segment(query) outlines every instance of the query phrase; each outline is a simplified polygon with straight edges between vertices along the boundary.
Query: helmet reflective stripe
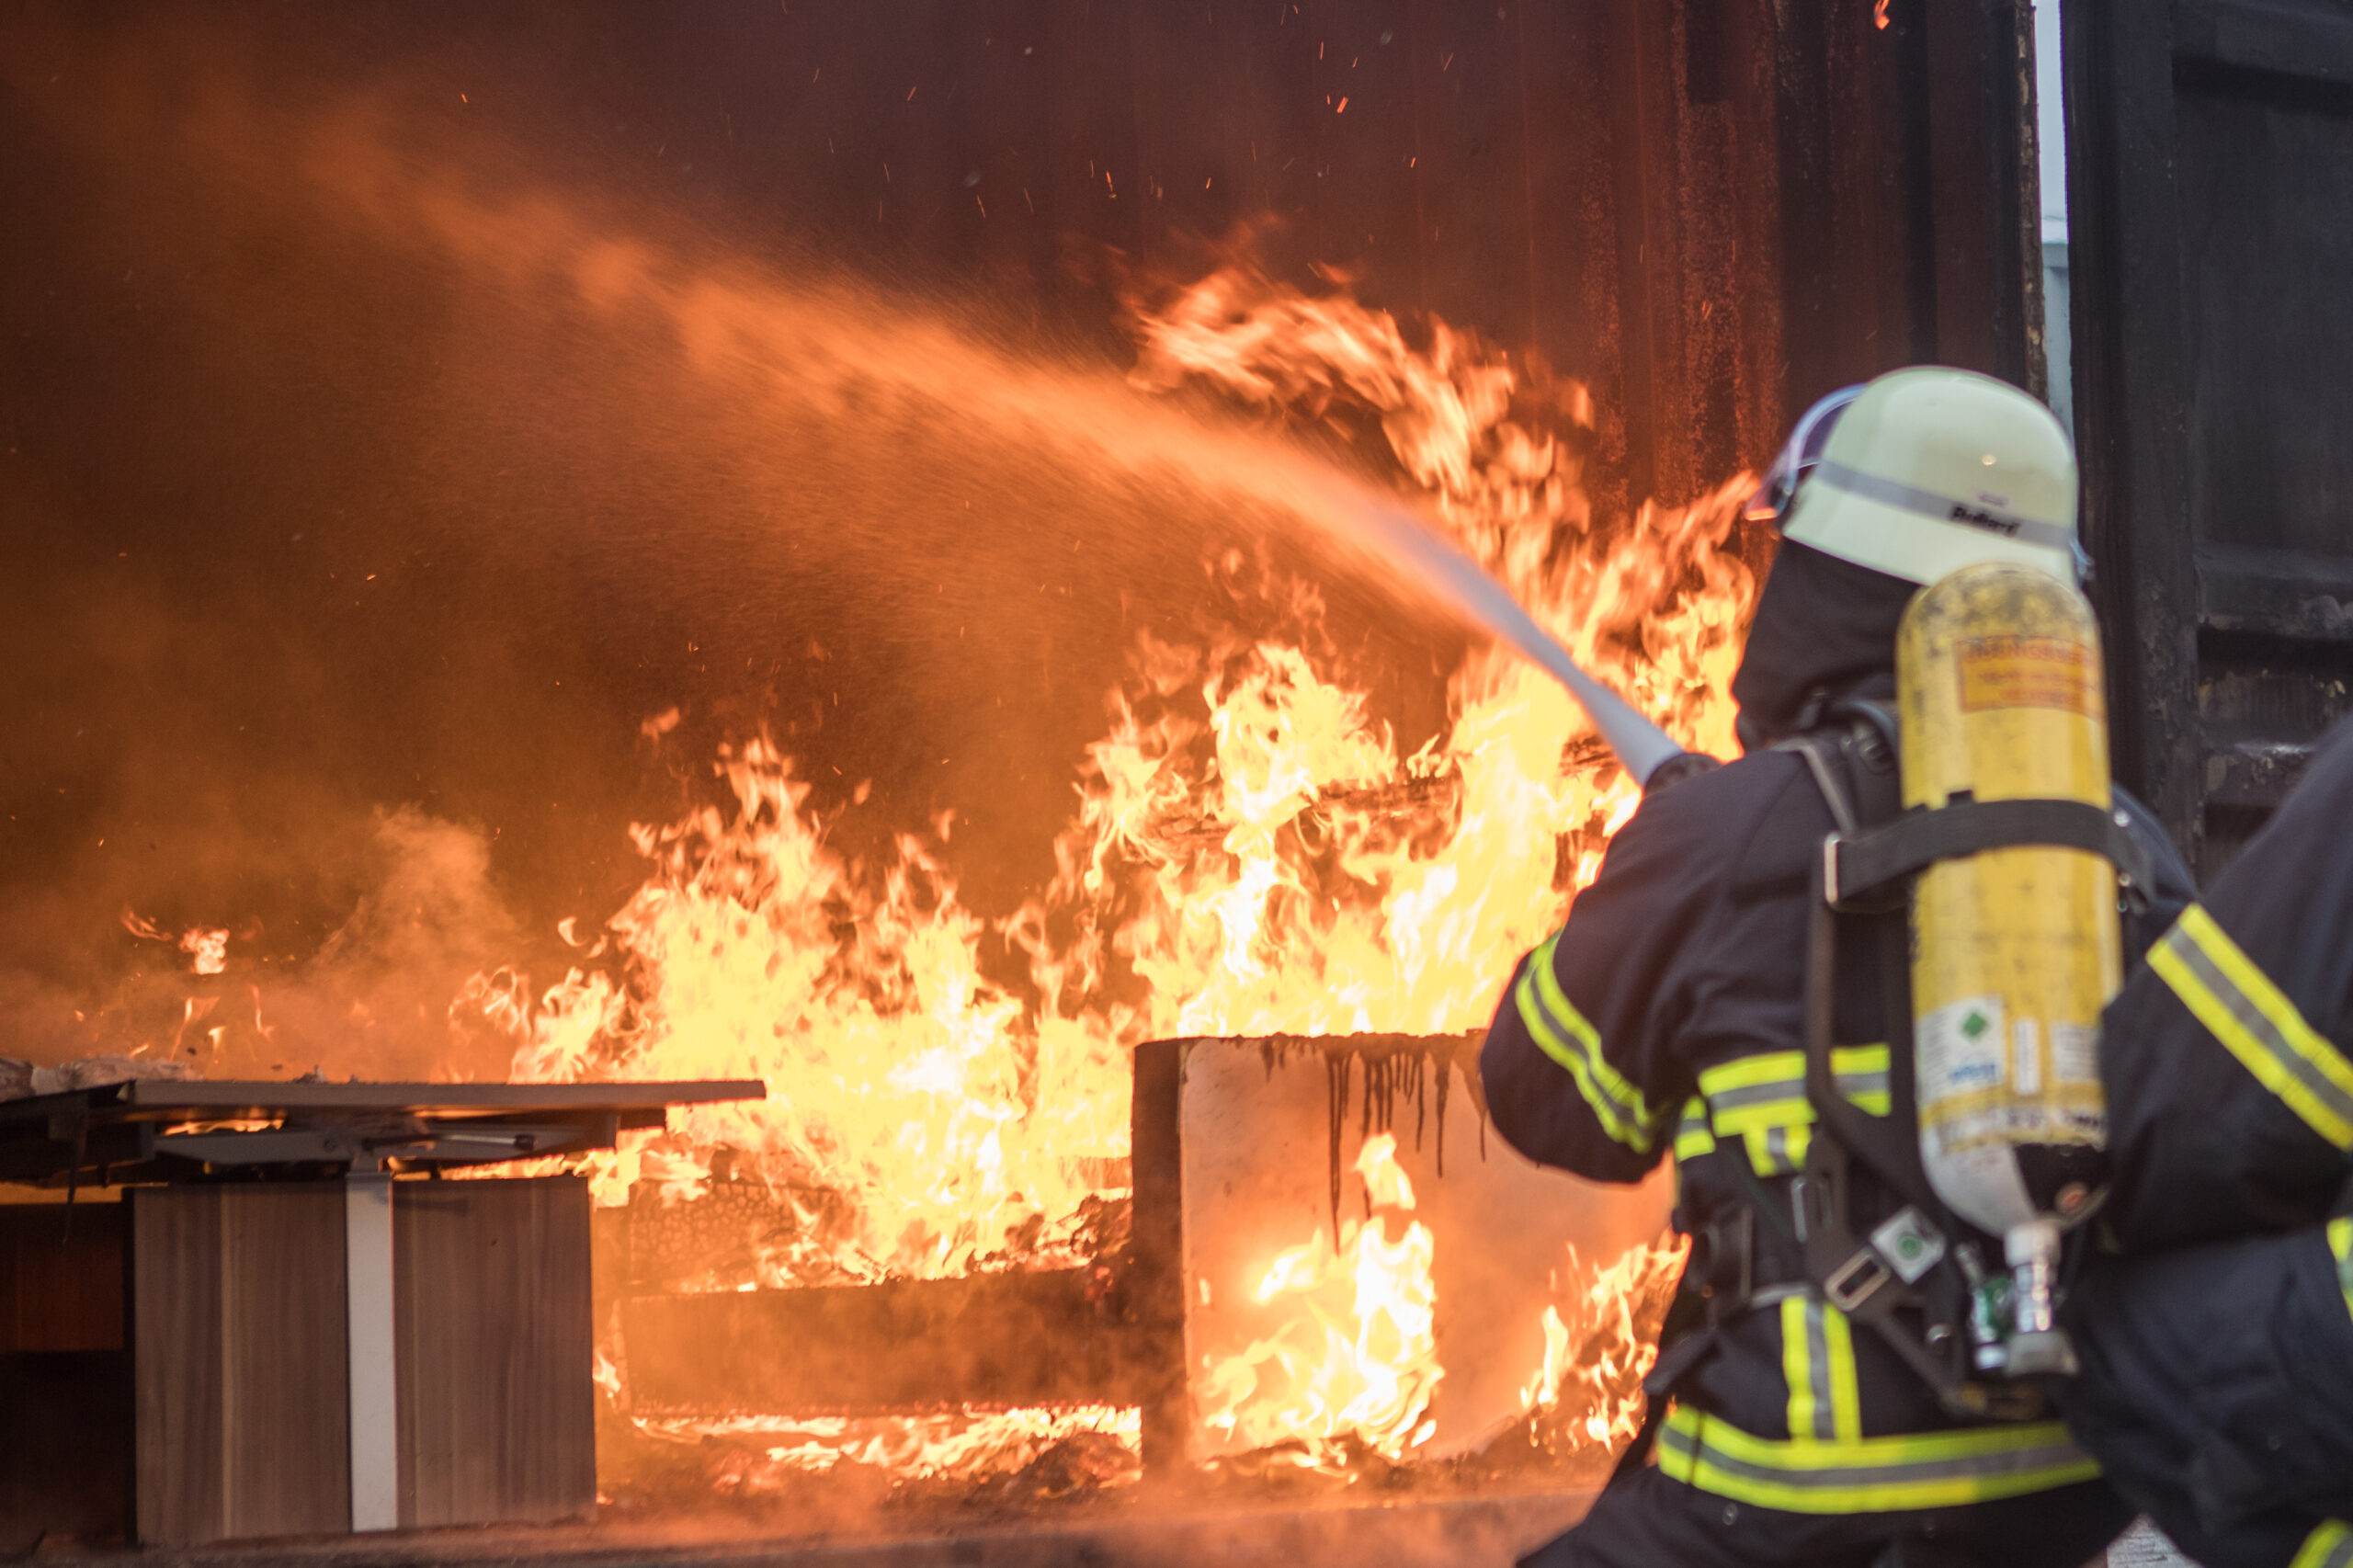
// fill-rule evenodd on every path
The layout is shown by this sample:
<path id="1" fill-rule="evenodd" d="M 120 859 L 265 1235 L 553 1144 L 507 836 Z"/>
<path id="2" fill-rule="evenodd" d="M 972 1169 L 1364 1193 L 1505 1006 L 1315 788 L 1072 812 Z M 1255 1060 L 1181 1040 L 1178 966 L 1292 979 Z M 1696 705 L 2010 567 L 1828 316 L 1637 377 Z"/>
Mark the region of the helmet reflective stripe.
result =
<path id="1" fill-rule="evenodd" d="M 1939 521 L 1956 523 L 2062 551 L 2072 551 L 2077 540 L 2073 528 L 2006 515 L 1987 506 L 1940 495 L 1859 472 L 1825 459 L 1812 471 L 1814 480 Z"/>
<path id="2" fill-rule="evenodd" d="M 1931 583 L 1963 566 L 1996 562 L 2033 566 L 2068 582 L 2080 580 L 2082 560 L 2075 531 L 2076 466 L 2065 433 L 2047 408 L 2023 392 L 1987 376 L 1939 367 L 1915 367 L 1880 377 L 1836 408 L 1817 460 L 1809 464 L 1781 513 L 1784 536 L 1841 559 L 1916 583 Z"/>

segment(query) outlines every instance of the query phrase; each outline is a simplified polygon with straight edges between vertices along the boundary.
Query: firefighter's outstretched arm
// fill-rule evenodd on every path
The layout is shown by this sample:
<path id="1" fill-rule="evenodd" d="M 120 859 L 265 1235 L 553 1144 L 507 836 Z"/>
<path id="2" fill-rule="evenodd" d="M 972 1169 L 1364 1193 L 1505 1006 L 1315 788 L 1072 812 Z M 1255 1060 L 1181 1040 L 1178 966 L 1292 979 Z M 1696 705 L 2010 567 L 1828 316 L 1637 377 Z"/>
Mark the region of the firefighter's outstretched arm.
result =
<path id="1" fill-rule="evenodd" d="M 1524 958 L 1506 988 L 1483 1051 L 1482 1069 L 1490 1116 L 1503 1138 L 1532 1159 L 1597 1180 L 1633 1182 L 1654 1169 L 1673 1139 L 1673 1120 L 1692 1091 L 1687 1073 L 1670 1051 L 1689 964 L 1688 937 L 1720 879 L 1692 860 L 1694 835 L 1674 819 L 1690 812 L 1688 788 L 1652 796 L 1612 841 L 1597 880 L 1579 896 L 1568 925 Z"/>

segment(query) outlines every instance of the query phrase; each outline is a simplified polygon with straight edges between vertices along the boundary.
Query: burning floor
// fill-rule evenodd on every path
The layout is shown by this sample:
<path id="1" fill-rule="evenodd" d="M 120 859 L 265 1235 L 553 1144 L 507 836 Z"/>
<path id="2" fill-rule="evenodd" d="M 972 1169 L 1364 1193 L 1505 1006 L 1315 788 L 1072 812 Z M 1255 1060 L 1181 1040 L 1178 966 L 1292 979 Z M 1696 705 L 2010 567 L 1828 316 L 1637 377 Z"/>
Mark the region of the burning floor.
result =
<path id="1" fill-rule="evenodd" d="M 1009 1510 L 971 1501 L 916 1510 L 874 1497 L 831 1494 L 802 1509 L 737 1509 L 722 1504 L 687 1518 L 604 1518 L 594 1526 L 502 1527 L 371 1538 L 243 1542 L 209 1548 L 115 1551 L 52 1541 L 38 1544 L 24 1560 L 115 1568 L 167 1563 L 199 1568 L 418 1568 L 436 1563 L 483 1568 L 526 1562 L 550 1568 L 616 1568 L 654 1561 L 688 1568 L 744 1568 L 782 1562 L 811 1568 L 1176 1568 L 1206 1562 L 1252 1568 L 1289 1568 L 1309 1562 L 1377 1563 L 1385 1568 L 1447 1568 L 1467 1562 L 1507 1562 L 1572 1524 L 1590 1504 L 1591 1493 L 1548 1491 L 1461 1498 L 1383 1497 L 1376 1506 L 1325 1497 L 1152 1499 L 1131 1493 L 1084 1506 Z"/>

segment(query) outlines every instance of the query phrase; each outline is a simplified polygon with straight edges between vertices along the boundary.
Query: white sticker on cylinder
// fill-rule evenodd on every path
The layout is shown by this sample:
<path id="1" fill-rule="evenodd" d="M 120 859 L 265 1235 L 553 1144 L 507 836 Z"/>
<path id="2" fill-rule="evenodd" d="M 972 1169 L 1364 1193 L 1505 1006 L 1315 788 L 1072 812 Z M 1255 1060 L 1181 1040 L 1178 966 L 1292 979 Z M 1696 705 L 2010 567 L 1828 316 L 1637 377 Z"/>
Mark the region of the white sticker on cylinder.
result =
<path id="1" fill-rule="evenodd" d="M 2052 1074 L 2057 1083 L 2079 1085 L 2097 1084 L 2101 1080 L 2098 1051 L 2099 1031 L 2096 1025 L 2054 1023 L 2049 1028 Z"/>
<path id="2" fill-rule="evenodd" d="M 2000 997 L 1991 994 L 1951 1002 L 1925 1013 L 1917 1021 L 1917 1096 L 1924 1108 L 1949 1098 L 1998 1087 L 2004 1081 L 2006 1038 Z"/>
<path id="3" fill-rule="evenodd" d="M 2040 1095 L 2042 1079 L 2040 1032 L 2036 1020 L 2023 1017 L 2015 1021 L 2013 1028 L 2014 1046 L 2013 1082 L 2016 1092 L 2022 1096 L 2035 1096 Z"/>

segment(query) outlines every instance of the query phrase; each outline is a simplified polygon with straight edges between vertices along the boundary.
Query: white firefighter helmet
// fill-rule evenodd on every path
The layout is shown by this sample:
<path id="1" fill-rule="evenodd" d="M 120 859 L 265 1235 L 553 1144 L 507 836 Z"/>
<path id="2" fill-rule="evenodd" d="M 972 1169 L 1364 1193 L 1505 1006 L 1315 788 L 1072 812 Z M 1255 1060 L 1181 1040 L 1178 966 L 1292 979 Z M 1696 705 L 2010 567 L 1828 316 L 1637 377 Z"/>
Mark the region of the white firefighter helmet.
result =
<path id="1" fill-rule="evenodd" d="M 1752 514 L 1776 516 L 1785 537 L 1837 558 L 1913 582 L 1928 585 L 1964 566 L 2001 561 L 2036 567 L 2074 585 L 2086 563 L 2076 535 L 2077 472 L 2068 437 L 2050 409 L 2022 391 L 1988 376 L 1939 366 L 1902 369 L 1823 399 L 1802 418 L 1752 506 Z"/>

